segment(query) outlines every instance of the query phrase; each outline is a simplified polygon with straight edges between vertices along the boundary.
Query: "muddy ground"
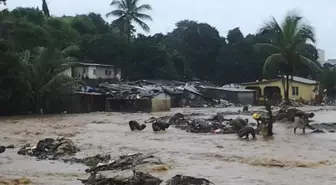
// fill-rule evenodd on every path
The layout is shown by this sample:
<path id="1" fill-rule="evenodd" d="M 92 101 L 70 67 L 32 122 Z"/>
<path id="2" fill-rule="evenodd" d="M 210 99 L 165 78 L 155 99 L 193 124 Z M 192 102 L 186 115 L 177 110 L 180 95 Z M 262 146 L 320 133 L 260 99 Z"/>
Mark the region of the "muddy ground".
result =
<path id="1" fill-rule="evenodd" d="M 13 117 L 0 119 L 0 145 L 6 145 L 13 144 L 18 147 L 28 142 L 35 143 L 40 139 L 48 137 L 66 136 L 73 140 L 82 150 L 76 156 L 81 157 L 104 153 L 110 154 L 114 157 L 124 154 L 135 152 L 152 152 L 169 165 L 170 169 L 164 172 L 152 172 L 152 174 L 166 180 L 177 174 L 206 177 L 216 184 L 221 185 L 241 184 L 248 185 L 267 185 L 271 184 L 282 185 L 302 185 L 322 183 L 326 185 L 332 185 L 336 183 L 336 133 L 311 134 L 301 135 L 301 129 L 296 136 L 286 123 L 276 123 L 274 127 L 274 139 L 265 141 L 260 137 L 255 141 L 246 141 L 238 140 L 236 135 L 218 135 L 189 133 L 171 127 L 164 133 L 153 133 L 150 124 L 143 132 L 131 132 L 127 124 L 129 120 L 143 121 L 152 116 L 161 116 L 173 114 L 177 112 L 186 113 L 199 113 L 203 116 L 208 117 L 220 111 L 236 111 L 242 108 L 218 109 L 207 108 L 199 109 L 185 108 L 183 109 L 174 109 L 170 112 L 165 112 L 149 114 L 143 113 L 128 114 L 118 113 L 98 113 L 67 115 L 51 115 L 40 117 Z M 0 154 L 0 185 L 6 180 L 25 177 L 31 180 L 33 184 L 63 185 L 81 185 L 77 178 L 87 178 L 84 170 L 88 167 L 78 164 L 67 164 L 56 161 L 37 161 L 33 158 L 26 156 L 18 156 L 16 148 Z M 304 110 L 316 110 L 314 120 L 324 122 L 336 122 L 335 116 L 336 112 L 335 107 L 305 107 Z M 255 111 L 261 107 L 253 107 Z M 234 114 L 227 117 L 236 117 Z"/>

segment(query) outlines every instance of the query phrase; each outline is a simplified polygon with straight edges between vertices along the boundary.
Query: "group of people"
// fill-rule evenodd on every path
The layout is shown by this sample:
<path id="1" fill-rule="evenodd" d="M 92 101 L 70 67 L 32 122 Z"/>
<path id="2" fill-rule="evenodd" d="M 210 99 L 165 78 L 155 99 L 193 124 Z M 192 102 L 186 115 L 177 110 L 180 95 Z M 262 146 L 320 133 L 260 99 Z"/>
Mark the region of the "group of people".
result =
<path id="1" fill-rule="evenodd" d="M 257 127 L 256 129 L 249 125 L 248 124 L 248 119 L 243 119 L 239 117 L 235 119 L 231 119 L 227 120 L 229 124 L 237 134 L 241 138 L 249 139 L 249 135 L 252 135 L 253 139 L 256 139 L 256 134 L 261 133 L 264 137 L 268 137 L 273 135 L 273 125 L 274 119 L 272 114 L 272 110 L 270 105 L 265 105 L 265 107 L 267 114 L 263 116 L 257 113 L 252 114 L 253 119 L 257 121 Z M 293 118 L 288 120 L 293 122 L 294 132 L 296 134 L 297 127 L 303 130 L 303 133 L 305 133 L 305 129 L 308 125 L 308 119 L 314 117 L 314 113 L 307 113 L 300 110 L 295 110 Z M 147 123 L 152 123 L 152 128 L 154 132 L 164 131 L 170 127 L 170 123 L 180 119 L 184 119 L 184 116 L 179 113 L 170 118 L 169 123 L 164 120 L 153 117 L 144 122 Z M 146 128 L 146 124 L 140 124 L 136 121 L 129 121 L 129 126 L 132 131 L 138 130 L 140 131 Z M 246 109 L 248 108 L 243 108 Z"/>

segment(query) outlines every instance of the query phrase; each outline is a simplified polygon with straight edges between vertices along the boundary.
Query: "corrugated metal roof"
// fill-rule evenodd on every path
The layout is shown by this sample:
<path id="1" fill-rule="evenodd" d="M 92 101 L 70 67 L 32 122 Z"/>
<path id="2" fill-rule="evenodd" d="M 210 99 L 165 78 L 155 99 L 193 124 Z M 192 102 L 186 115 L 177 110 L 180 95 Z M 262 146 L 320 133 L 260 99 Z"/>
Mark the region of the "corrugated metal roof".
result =
<path id="1" fill-rule="evenodd" d="M 215 87 L 203 86 L 199 86 L 202 88 L 209 89 L 213 89 L 226 91 L 239 92 L 254 92 L 255 90 L 241 88 L 227 87 Z"/>
<path id="2" fill-rule="evenodd" d="M 90 66 L 96 66 L 107 67 L 111 67 L 111 68 L 115 66 L 111 65 L 104 64 L 92 63 L 85 63 L 81 62 L 83 63 L 79 63 L 79 65 Z"/>
<path id="3" fill-rule="evenodd" d="M 297 76 L 293 76 L 293 81 L 300 83 L 308 84 L 312 85 L 317 84 L 320 82 L 313 80 Z M 252 82 L 243 83 L 240 85 L 248 85 L 259 84 L 263 84 L 273 82 L 279 80 L 281 80 L 281 76 L 280 74 L 278 79 L 272 79 L 260 81 Z M 283 77 L 286 78 L 286 76 Z M 291 76 L 290 77 L 291 79 Z"/>
<path id="4" fill-rule="evenodd" d="M 293 76 L 293 81 L 307 84 L 317 84 L 318 82 L 314 80 L 309 79 L 297 76 Z M 286 75 L 283 77 L 286 78 Z M 281 78 L 280 74 L 279 77 Z M 291 78 L 291 76 L 288 77 Z"/>

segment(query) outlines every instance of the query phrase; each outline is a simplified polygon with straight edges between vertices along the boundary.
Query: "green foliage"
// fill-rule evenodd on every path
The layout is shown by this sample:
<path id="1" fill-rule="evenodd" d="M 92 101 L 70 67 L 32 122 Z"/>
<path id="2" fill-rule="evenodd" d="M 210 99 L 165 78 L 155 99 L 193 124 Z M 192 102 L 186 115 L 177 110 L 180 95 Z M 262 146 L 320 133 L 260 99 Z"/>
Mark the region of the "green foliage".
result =
<path id="1" fill-rule="evenodd" d="M 114 16 L 118 18 L 115 20 L 115 24 L 118 28 L 120 32 L 125 34 L 129 37 L 131 36 L 132 30 L 132 22 L 134 22 L 139 25 L 142 29 L 148 32 L 150 31 L 150 29 L 148 25 L 144 22 L 144 20 L 148 20 L 152 21 L 152 17 L 148 15 L 143 13 L 144 11 L 151 10 L 151 6 L 147 4 L 139 5 L 139 0 L 113 0 L 110 5 L 116 8 L 116 9 L 106 14 L 107 17 Z"/>
<path id="2" fill-rule="evenodd" d="M 265 74 L 268 70 L 268 67 L 273 66 L 278 66 L 278 74 L 285 75 L 286 77 L 286 85 L 284 89 L 285 99 L 288 100 L 288 97 L 290 78 L 288 77 L 298 74 L 298 68 L 304 65 L 308 68 L 315 73 L 317 73 L 321 71 L 320 67 L 317 62 L 314 62 L 309 56 L 317 60 L 317 55 L 314 50 L 309 52 L 307 48 L 308 46 L 310 50 L 312 46 L 305 43 L 308 41 L 315 42 L 315 35 L 313 29 L 310 25 L 303 23 L 303 18 L 295 13 L 289 12 L 281 24 L 278 23 L 274 18 L 270 21 L 260 28 L 259 32 L 269 34 L 269 42 L 256 44 L 255 46 L 262 49 L 265 48 L 269 50 L 273 50 L 275 52 L 273 54 L 269 55 L 264 64 L 263 71 Z"/>
<path id="3" fill-rule="evenodd" d="M 174 30 L 166 34 L 157 34 L 150 36 L 136 35 L 132 22 L 140 23 L 134 19 L 143 20 L 150 19 L 141 10 L 151 10 L 150 5 L 139 5 L 140 0 L 113 1 L 111 5 L 117 8 L 109 14 L 118 16 L 110 25 L 99 14 L 93 13 L 83 15 L 56 17 L 48 17 L 40 10 L 33 8 L 18 8 L 11 11 L 6 10 L 0 11 L 0 71 L 2 75 L 0 79 L 0 104 L 7 108 L 0 113 L 26 113 L 30 110 L 37 111 L 42 107 L 47 111 L 56 111 L 49 108 L 55 107 L 54 102 L 59 102 L 63 94 L 69 93 L 77 82 L 64 75 L 62 71 L 73 64 L 69 59 L 77 58 L 81 62 L 108 64 L 121 68 L 123 77 L 131 80 L 144 79 L 156 79 L 191 80 L 196 78 L 222 85 L 230 83 L 238 83 L 259 80 L 263 79 L 263 66 L 266 66 L 269 73 L 268 77 L 273 77 L 279 74 L 297 74 L 305 77 L 310 76 L 320 79 L 329 92 L 333 92 L 335 85 L 334 71 L 326 69 L 322 76 L 315 75 L 310 68 L 317 66 L 315 62 L 318 56 L 316 49 L 313 45 L 307 44 L 303 41 L 313 38 L 307 26 L 301 26 L 300 19 L 286 18 L 285 23 L 281 28 L 274 20 L 259 33 L 244 36 L 238 27 L 230 30 L 225 38 L 220 36 L 217 29 L 208 24 L 189 20 L 183 20 L 177 23 Z M 68 46 L 78 45 L 80 49 L 75 51 Z M 70 52 L 72 57 L 68 59 L 66 53 Z M 126 30 L 128 38 L 122 35 Z M 282 34 L 273 34 L 277 31 L 282 31 Z M 126 10 L 132 10 L 131 14 Z M 143 28 L 148 29 L 142 23 Z M 274 60 L 279 58 L 284 60 Z"/>

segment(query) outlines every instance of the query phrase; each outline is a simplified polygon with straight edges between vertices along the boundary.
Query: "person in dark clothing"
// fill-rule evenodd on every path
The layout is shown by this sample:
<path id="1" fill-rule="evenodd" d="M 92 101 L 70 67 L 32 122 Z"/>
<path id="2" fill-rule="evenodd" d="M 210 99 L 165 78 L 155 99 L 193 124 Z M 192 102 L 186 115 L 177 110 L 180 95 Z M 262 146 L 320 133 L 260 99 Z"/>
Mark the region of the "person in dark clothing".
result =
<path id="1" fill-rule="evenodd" d="M 303 111 L 299 110 L 295 112 L 294 117 L 299 117 L 305 120 L 305 121 L 309 119 L 309 118 L 313 118 L 315 116 L 314 113 L 307 113 Z"/>
<path id="2" fill-rule="evenodd" d="M 167 123 L 158 121 L 154 121 L 156 122 L 152 123 L 152 128 L 154 132 L 163 131 L 164 131 L 169 128 L 170 125 Z"/>
<path id="3" fill-rule="evenodd" d="M 245 139 L 249 139 L 249 134 L 251 134 L 254 140 L 255 138 L 256 140 L 256 132 L 254 128 L 250 126 L 247 126 L 245 127 L 240 130 L 239 129 L 238 136 L 241 138 L 243 138 L 245 135 Z"/>
<path id="4" fill-rule="evenodd" d="M 141 126 L 137 121 L 131 120 L 133 121 L 129 121 L 129 126 L 131 130 L 131 131 L 138 130 L 140 131 L 145 129 L 146 127 L 146 125 L 145 124 L 141 124 Z"/>
<path id="5" fill-rule="evenodd" d="M 247 126 L 248 122 L 248 119 L 243 119 L 239 117 L 235 119 L 231 119 L 229 122 L 229 123 L 233 128 L 235 130 L 238 132 L 238 131 Z"/>

